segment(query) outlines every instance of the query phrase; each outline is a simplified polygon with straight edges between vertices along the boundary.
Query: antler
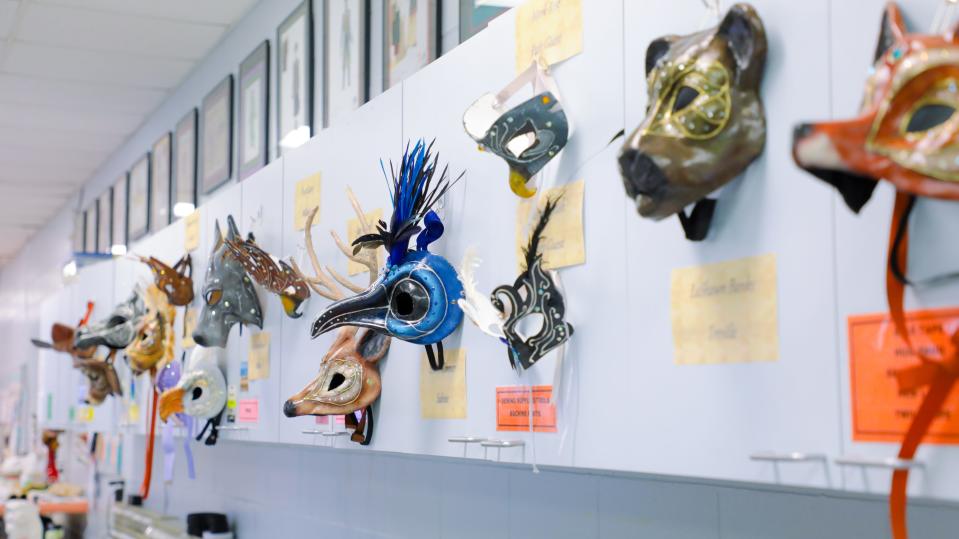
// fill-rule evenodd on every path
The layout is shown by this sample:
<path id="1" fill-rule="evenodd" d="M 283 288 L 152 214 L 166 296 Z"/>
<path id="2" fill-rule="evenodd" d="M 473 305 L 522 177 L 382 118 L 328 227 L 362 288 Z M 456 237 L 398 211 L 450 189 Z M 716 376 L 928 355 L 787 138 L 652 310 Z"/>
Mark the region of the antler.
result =
<path id="1" fill-rule="evenodd" d="M 364 288 L 355 284 L 349 279 L 329 266 L 321 266 L 317 257 L 313 243 L 311 230 L 314 218 L 319 208 L 315 207 L 307 217 L 304 234 L 307 252 L 316 277 L 308 277 L 300 270 L 295 261 L 291 259 L 291 266 L 317 294 L 330 300 L 337 301 L 344 298 L 345 294 L 340 285 L 355 293 L 364 292 Z M 366 267 L 370 275 L 370 284 L 375 283 L 379 270 L 375 251 L 371 250 L 354 255 L 351 250 L 340 238 L 336 232 L 331 230 L 331 234 L 338 247 L 347 258 Z M 347 195 L 358 217 L 360 225 L 360 235 L 370 233 L 372 227 L 351 189 L 347 188 Z"/>

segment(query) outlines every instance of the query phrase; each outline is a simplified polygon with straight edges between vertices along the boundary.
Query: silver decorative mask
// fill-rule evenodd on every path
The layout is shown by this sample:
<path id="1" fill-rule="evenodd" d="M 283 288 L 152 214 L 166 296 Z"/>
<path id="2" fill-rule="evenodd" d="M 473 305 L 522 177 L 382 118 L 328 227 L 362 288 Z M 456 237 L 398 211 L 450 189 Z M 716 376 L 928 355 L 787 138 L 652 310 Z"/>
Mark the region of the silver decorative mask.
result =
<path id="1" fill-rule="evenodd" d="M 102 345 L 115 350 L 120 350 L 125 348 L 135 339 L 140 322 L 146 311 L 141 288 L 137 285 L 127 300 L 117 305 L 107 318 L 79 328 L 75 338 L 75 347 L 79 349 Z"/>
<path id="2" fill-rule="evenodd" d="M 253 284 L 242 264 L 231 251 L 223 237 L 217 221 L 213 252 L 207 269 L 202 296 L 204 301 L 197 326 L 193 334 L 193 339 L 198 345 L 208 347 L 226 347 L 230 330 L 235 323 L 251 325 L 262 328 L 262 310 Z M 232 216 L 227 216 L 228 225 L 227 240 L 240 241 L 240 234 Z"/>

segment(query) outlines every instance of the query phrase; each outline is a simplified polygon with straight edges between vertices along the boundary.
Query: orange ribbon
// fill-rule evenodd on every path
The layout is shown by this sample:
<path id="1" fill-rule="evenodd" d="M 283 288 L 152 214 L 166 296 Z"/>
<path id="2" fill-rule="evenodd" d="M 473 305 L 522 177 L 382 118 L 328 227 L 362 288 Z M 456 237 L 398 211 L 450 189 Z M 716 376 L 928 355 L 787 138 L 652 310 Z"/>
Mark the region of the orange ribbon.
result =
<path id="1" fill-rule="evenodd" d="M 144 501 L 149 497 L 152 475 L 152 469 L 154 450 L 155 432 L 157 416 L 157 408 L 159 397 L 156 386 L 152 384 L 152 401 L 150 417 L 150 424 L 145 457 L 145 470 L 143 482 L 140 489 L 140 495 Z"/>

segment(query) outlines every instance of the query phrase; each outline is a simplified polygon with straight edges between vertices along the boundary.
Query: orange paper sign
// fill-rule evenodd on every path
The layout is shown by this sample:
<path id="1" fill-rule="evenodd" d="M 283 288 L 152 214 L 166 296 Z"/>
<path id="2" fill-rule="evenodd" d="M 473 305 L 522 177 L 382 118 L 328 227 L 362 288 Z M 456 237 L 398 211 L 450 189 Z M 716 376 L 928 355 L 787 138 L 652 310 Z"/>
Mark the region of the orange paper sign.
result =
<path id="1" fill-rule="evenodd" d="M 497 431 L 529 431 L 530 427 L 529 415 L 530 407 L 530 388 L 525 386 L 496 387 Z M 549 403 L 553 386 L 534 386 L 532 398 L 533 428 L 534 432 L 556 432 L 556 406 Z"/>
<path id="2" fill-rule="evenodd" d="M 913 350 L 919 350 L 929 358 L 940 358 L 949 345 L 949 338 L 959 325 L 959 308 L 906 312 L 906 322 L 913 348 L 909 347 L 896 333 L 888 314 L 857 315 L 848 317 L 848 327 L 853 434 L 854 441 L 891 442 L 901 441 L 918 409 L 926 390 L 900 394 L 895 375 L 896 371 L 921 364 Z M 947 400 L 924 440 L 929 443 L 959 444 L 959 392 L 953 392 Z"/>

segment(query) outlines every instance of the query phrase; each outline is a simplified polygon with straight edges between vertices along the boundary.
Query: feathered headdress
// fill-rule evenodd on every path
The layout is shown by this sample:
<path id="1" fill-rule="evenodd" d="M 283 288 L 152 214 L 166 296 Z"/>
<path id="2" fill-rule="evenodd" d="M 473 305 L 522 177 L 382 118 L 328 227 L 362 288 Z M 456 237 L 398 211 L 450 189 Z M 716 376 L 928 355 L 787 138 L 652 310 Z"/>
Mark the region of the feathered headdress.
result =
<path id="1" fill-rule="evenodd" d="M 390 161 L 390 176 L 387 175 L 382 159 L 380 164 L 390 189 L 393 212 L 389 226 L 381 219 L 377 225 L 377 232 L 358 237 L 353 243 L 354 254 L 365 248 L 385 247 L 389 254 L 387 267 L 401 264 L 409 249 L 409 241 L 417 232 L 417 250 L 426 251 L 429 244 L 440 238 L 443 232 L 443 225 L 439 216 L 430 208 L 463 176 L 462 172 L 455 180 L 449 180 L 448 165 L 442 170 L 439 179 L 434 179 L 439 155 L 432 155 L 433 141 L 427 146 L 421 138 L 410 151 L 408 143 L 398 171 Z M 422 220 L 425 227 L 419 226 Z"/>

